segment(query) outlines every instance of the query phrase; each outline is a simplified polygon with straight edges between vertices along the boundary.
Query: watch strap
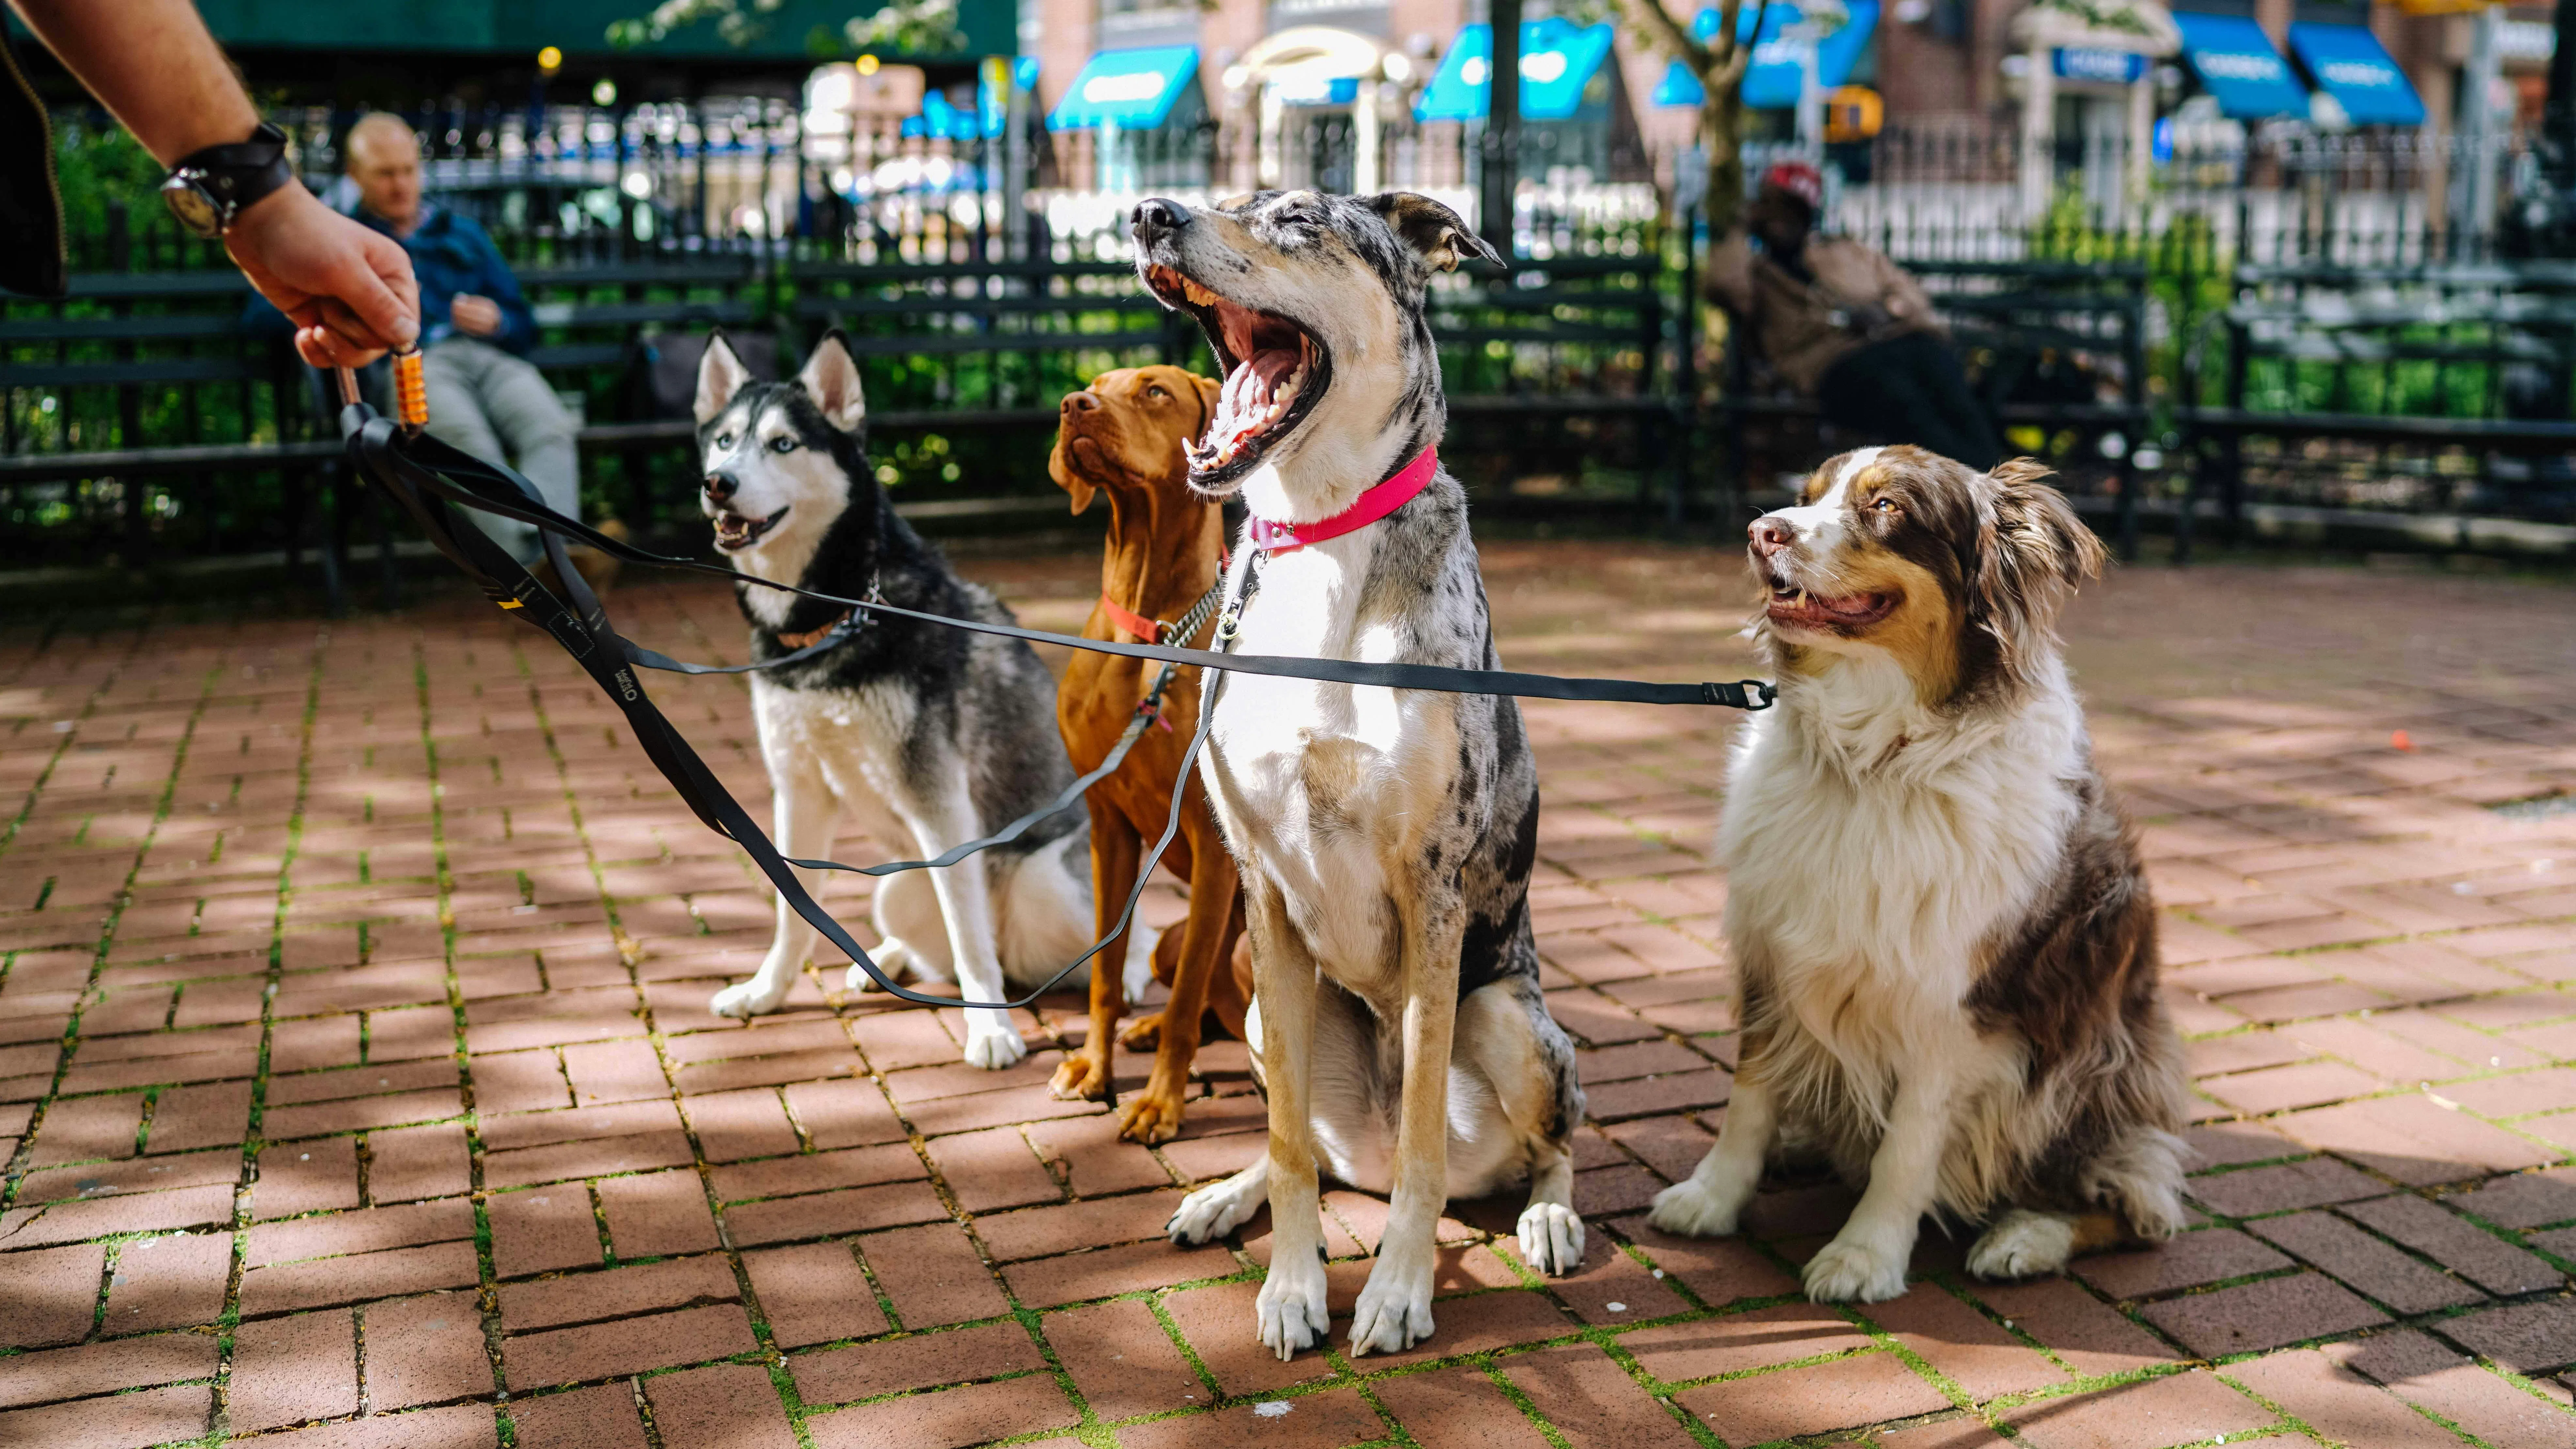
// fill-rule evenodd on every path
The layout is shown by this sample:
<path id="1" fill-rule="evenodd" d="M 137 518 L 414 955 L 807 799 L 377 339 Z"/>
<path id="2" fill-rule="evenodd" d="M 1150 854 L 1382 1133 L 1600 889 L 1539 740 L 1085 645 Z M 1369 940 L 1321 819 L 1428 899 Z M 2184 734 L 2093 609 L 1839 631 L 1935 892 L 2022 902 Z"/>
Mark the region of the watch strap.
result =
<path id="1" fill-rule="evenodd" d="M 227 218 L 293 180 L 293 169 L 287 155 L 286 136 L 275 124 L 263 122 L 248 140 L 205 147 L 182 157 L 172 169 L 174 175 L 189 174 L 227 211 Z"/>

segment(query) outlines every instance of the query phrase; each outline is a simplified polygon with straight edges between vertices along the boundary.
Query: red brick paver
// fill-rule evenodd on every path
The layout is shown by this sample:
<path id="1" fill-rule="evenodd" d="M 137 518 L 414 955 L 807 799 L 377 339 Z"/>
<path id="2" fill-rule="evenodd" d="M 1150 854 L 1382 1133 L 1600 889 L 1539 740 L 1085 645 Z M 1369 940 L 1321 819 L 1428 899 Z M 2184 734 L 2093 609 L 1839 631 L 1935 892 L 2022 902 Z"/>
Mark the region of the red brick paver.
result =
<path id="1" fill-rule="evenodd" d="M 707 1016 L 706 996 L 760 959 L 771 906 L 738 850 L 689 819 L 595 690 L 542 640 L 450 590 L 396 617 L 163 616 L 0 633 L 0 770 L 15 804 L 0 837 L 1 1442 L 142 1447 L 231 1435 L 268 1449 L 618 1449 L 1209 1443 L 1677 1449 L 1781 1440 L 1935 1449 L 2264 1443 L 2576 1445 L 2576 1299 L 2576 814 L 2488 809 L 2576 788 L 2576 590 L 2407 570 L 2147 568 L 2117 572 L 2077 604 L 2068 631 L 2100 758 L 2138 821 L 2162 907 L 2167 989 L 2195 1077 L 2191 1231 L 2171 1245 L 2086 1259 L 2071 1277 L 2004 1286 L 1965 1277 L 1961 1243 L 1928 1230 L 1906 1297 L 1850 1310 L 1804 1305 L 1795 1275 L 1854 1199 L 1813 1178 L 1770 1185 L 1734 1240 L 1677 1241 L 1644 1225 L 1642 1206 L 1697 1162 L 1723 1118 L 1737 1055 L 1722 876 L 1709 860 L 1731 719 L 1701 711 L 1529 705 L 1546 797 L 1532 900 L 1551 1008 L 1575 1038 L 1592 1111 L 1576 1142 L 1577 1199 L 1592 1221 L 1583 1270 L 1547 1283 L 1519 1267 L 1511 1201 L 1452 1207 L 1431 1342 L 1403 1355 L 1274 1357 L 1253 1341 L 1252 1304 L 1273 1237 L 1265 1215 L 1228 1244 L 1181 1251 L 1161 1236 L 1182 1190 L 1254 1159 L 1264 1120 L 1241 1043 L 1208 1044 L 1182 1137 L 1155 1150 L 1116 1141 L 1097 1104 L 1055 1102 L 1045 1082 L 1085 1028 L 1076 993 L 1020 1015 L 1030 1060 L 993 1075 L 960 1064 L 961 1017 L 845 995 L 828 965 L 801 980 L 785 1014 L 748 1026 Z M 1533 670 L 1714 678 L 1753 672 L 1732 630 L 1750 596 L 1729 550 L 1490 542 L 1484 557 L 1504 654 Z M 722 589 L 632 581 L 612 602 L 631 633 L 694 658 L 739 658 L 741 627 Z M 767 791 L 738 682 L 657 680 L 651 686 L 755 814 Z M 1097 582 L 1090 556 L 970 558 L 1032 625 L 1078 624 Z M 1325 1229 L 1338 1335 L 1386 1215 L 1376 1199 L 1332 1190 Z M 863 926 L 866 885 L 836 881 L 830 901 Z M 862 861 L 898 847 L 853 834 L 835 852 Z M 1183 910 L 1168 884 L 1146 906 L 1163 923 Z"/>

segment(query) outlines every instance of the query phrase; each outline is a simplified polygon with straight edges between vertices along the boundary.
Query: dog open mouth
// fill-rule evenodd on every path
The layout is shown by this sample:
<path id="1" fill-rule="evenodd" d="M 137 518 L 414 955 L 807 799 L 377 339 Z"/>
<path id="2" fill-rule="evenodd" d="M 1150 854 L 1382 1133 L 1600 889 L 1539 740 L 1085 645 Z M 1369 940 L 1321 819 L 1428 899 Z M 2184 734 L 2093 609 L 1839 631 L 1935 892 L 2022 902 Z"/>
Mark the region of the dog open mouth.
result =
<path id="1" fill-rule="evenodd" d="M 1186 445 L 1192 484 L 1204 490 L 1227 483 L 1250 469 L 1275 444 L 1304 420 L 1330 383 L 1329 353 L 1315 336 L 1295 320 L 1234 303 L 1168 265 L 1155 264 L 1147 269 L 1147 282 L 1162 301 L 1197 318 L 1206 334 L 1223 379 L 1221 395 L 1203 441 Z"/>
<path id="2" fill-rule="evenodd" d="M 1837 597 L 1818 594 L 1799 586 L 1773 579 L 1766 614 L 1773 624 L 1832 630 L 1849 630 L 1875 623 L 1891 614 L 1899 601 L 1887 593 L 1869 592 Z"/>
<path id="3" fill-rule="evenodd" d="M 751 546 L 784 519 L 793 505 L 787 505 L 763 519 L 753 519 L 728 511 L 718 513 L 713 519 L 716 546 L 729 554 Z"/>

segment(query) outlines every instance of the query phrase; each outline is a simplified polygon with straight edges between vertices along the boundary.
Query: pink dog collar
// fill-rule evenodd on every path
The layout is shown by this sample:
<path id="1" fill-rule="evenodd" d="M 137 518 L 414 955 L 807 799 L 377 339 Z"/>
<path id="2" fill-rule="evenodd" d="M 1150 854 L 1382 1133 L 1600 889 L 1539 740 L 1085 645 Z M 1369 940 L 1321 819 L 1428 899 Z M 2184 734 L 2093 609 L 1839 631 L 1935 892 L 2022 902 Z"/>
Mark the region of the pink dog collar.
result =
<path id="1" fill-rule="evenodd" d="M 1436 445 L 1429 447 L 1389 479 L 1368 489 L 1350 508 L 1325 519 L 1301 524 L 1279 524 L 1255 515 L 1250 518 L 1248 531 L 1251 544 L 1274 556 L 1359 530 L 1386 517 L 1417 496 L 1437 471 Z"/>

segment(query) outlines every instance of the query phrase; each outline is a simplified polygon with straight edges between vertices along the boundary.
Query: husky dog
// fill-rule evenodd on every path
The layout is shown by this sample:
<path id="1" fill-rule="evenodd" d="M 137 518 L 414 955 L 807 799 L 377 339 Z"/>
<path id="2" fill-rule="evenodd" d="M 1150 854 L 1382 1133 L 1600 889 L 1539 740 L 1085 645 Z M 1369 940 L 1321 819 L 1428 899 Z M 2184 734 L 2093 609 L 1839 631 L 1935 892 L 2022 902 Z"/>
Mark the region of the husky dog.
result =
<path id="1" fill-rule="evenodd" d="M 775 793 L 775 843 L 788 858 L 827 858 L 845 813 L 876 838 L 926 859 L 996 829 L 1055 796 L 1074 776 L 1055 723 L 1055 683 L 1025 642 L 879 615 L 838 646 L 804 662 L 750 676 L 760 741 Z M 900 518 L 876 482 L 864 452 L 865 407 L 859 370 L 839 331 L 830 333 L 794 383 L 758 383 L 720 335 L 705 349 L 694 406 L 704 478 L 701 508 L 738 572 L 853 599 L 877 590 L 889 604 L 948 616 L 1009 623 L 1013 617 L 988 591 L 964 581 Z M 970 1000 L 992 1001 L 1043 980 L 1090 945 L 1092 916 L 1086 817 L 1069 810 L 1036 825 L 1018 840 L 944 868 L 883 877 L 874 896 L 881 968 L 959 983 Z M 823 639 L 848 610 L 746 583 L 736 585 L 757 660 L 774 658 Z M 739 1018 L 777 1010 L 819 936 L 781 899 L 775 941 L 754 978 L 716 993 L 711 1011 Z M 968 1010 L 965 1061 L 996 1070 L 1022 1060 L 1027 1050 L 1007 1011 Z M 1149 938 L 1130 950 L 1132 975 L 1151 954 Z M 854 962 L 846 980 L 853 991 L 874 985 Z M 799 871 L 810 891 L 820 873 Z"/>
<path id="2" fill-rule="evenodd" d="M 2157 990 L 2156 916 L 2136 839 L 2096 767 L 2054 629 L 2063 602 L 2103 565 L 2104 549 L 2030 459 L 1982 473 L 1917 447 L 1863 448 L 1828 461 L 1806 482 L 1799 501 L 1751 524 L 1751 561 L 1770 593 L 1753 631 L 1778 672 L 1779 702 L 1738 734 L 1720 842 L 1730 882 L 1726 928 L 1741 987 L 1742 1056 L 1721 1136 L 1691 1177 L 1657 1196 L 1651 1220 L 1674 1233 L 1731 1234 L 1771 1154 L 1789 1142 L 1813 1144 L 1864 1193 L 1846 1225 L 1804 1268 L 1811 1299 L 1877 1301 L 1901 1294 L 1922 1214 L 1987 1225 L 1966 1256 L 1970 1272 L 2001 1279 L 2054 1272 L 2083 1249 L 2170 1237 L 2183 1225 L 2184 1054 Z"/>
<path id="3" fill-rule="evenodd" d="M 1515 700 L 1232 674 L 1219 686 L 1204 774 L 1244 885 L 1257 999 L 1246 1028 L 1270 1103 L 1267 1159 L 1184 1200 L 1169 1231 L 1188 1244 L 1234 1229 L 1268 1200 L 1277 1238 L 1256 1311 L 1260 1341 L 1286 1359 L 1328 1331 L 1317 1170 L 1392 1199 L 1389 1222 L 1349 1332 L 1352 1353 L 1403 1351 L 1431 1333 L 1436 1224 L 1446 1200 L 1529 1185 L 1518 1237 L 1527 1262 L 1552 1274 L 1578 1266 L 1585 1232 L 1572 1207 L 1570 1139 L 1583 1109 L 1569 1041 L 1543 1004 L 1527 897 L 1540 805 L 1534 764 Z M 1461 486 L 1426 455 L 1444 434 L 1445 401 L 1424 302 L 1430 273 L 1491 253 L 1447 207 L 1413 194 L 1350 197 L 1262 192 L 1204 209 L 1148 199 L 1133 214 L 1141 274 L 1158 299 L 1201 322 L 1225 381 L 1204 442 L 1191 448 L 1191 483 L 1210 497 L 1241 493 L 1254 517 L 1231 563 L 1229 597 L 1242 597 L 1255 551 L 1268 550 L 1239 618 L 1242 653 L 1499 668 Z M 1379 484 L 1420 484 L 1408 500 L 1366 527 L 1339 517 Z M 1286 546 L 1281 528 L 1303 524 L 1318 541 Z"/>

